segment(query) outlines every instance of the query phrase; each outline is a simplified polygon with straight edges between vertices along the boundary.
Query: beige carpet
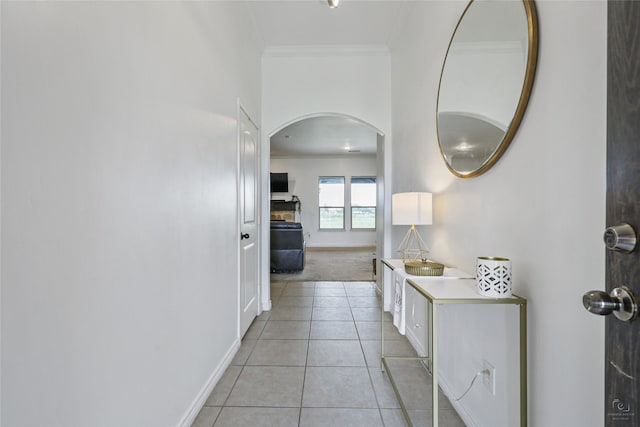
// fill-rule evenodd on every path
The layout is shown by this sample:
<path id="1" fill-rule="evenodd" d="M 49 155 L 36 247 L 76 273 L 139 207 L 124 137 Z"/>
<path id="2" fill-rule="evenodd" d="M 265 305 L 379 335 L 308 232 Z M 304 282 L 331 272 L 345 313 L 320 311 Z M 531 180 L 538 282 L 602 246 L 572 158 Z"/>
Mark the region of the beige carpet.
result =
<path id="1" fill-rule="evenodd" d="M 372 261 L 375 256 L 375 247 L 368 247 L 364 248 L 307 248 L 305 264 L 304 270 L 300 272 L 284 274 L 271 273 L 271 281 L 370 281 L 374 279 Z"/>

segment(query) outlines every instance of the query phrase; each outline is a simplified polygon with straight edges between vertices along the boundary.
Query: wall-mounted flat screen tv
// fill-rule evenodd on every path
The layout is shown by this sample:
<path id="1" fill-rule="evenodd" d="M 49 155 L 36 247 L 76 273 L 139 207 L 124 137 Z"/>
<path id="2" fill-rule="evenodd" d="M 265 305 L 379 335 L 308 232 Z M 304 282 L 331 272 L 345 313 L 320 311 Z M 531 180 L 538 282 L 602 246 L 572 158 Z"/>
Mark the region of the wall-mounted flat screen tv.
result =
<path id="1" fill-rule="evenodd" d="M 289 189 L 288 188 L 288 173 L 270 173 L 270 191 L 273 193 L 288 193 Z"/>

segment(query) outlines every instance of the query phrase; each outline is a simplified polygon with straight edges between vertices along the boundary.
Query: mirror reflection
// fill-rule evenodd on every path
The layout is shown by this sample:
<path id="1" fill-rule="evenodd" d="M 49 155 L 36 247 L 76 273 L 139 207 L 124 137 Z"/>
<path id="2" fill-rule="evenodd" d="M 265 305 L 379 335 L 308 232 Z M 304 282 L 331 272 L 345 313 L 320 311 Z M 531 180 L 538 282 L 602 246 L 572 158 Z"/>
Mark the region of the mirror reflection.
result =
<path id="1" fill-rule="evenodd" d="M 524 112 L 533 80 L 537 50 L 537 32 L 533 1 L 510 1 L 472 0 L 467 7 L 453 35 L 443 66 L 438 95 L 437 114 L 438 136 L 441 152 L 450 170 L 458 176 L 467 177 L 476 176 L 490 168 L 505 150 L 515 132 Z"/>

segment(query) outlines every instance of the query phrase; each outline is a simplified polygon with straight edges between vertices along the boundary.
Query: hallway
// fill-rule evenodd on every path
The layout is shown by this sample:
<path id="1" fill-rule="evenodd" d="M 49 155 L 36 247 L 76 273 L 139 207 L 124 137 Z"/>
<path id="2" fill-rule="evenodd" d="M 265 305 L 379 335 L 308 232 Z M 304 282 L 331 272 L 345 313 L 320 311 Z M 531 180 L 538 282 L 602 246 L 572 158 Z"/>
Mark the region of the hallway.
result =
<path id="1" fill-rule="evenodd" d="M 271 289 L 274 307 L 271 312 L 264 312 L 253 323 L 243 340 L 240 350 L 209 398 L 194 423 L 194 427 L 324 426 L 385 427 L 407 426 L 388 379 L 380 370 L 380 301 L 372 282 L 272 282 Z M 428 374 L 416 361 L 395 361 L 394 374 L 415 426 L 431 426 L 429 400 L 431 395 Z M 397 356 L 410 356 L 416 354 L 408 341 L 393 326 L 389 315 L 385 313 L 385 354 Z M 465 426 L 447 400 L 441 398 L 440 425 L 446 427 Z"/>

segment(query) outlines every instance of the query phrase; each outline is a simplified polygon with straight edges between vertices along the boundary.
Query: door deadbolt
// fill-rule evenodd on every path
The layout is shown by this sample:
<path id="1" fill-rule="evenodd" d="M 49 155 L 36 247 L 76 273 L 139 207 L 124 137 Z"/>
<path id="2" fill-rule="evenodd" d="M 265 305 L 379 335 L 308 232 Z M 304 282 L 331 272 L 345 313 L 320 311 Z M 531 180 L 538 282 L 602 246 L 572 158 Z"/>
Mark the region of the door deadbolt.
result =
<path id="1" fill-rule="evenodd" d="M 638 310 L 636 300 L 630 289 L 625 286 L 621 286 L 612 290 L 611 294 L 601 291 L 596 290 L 585 293 L 583 297 L 583 304 L 586 310 L 594 314 L 603 315 L 610 315 L 612 312 L 619 320 L 626 321 L 631 321 L 637 316 Z"/>
<path id="2" fill-rule="evenodd" d="M 632 226 L 625 223 L 619 225 L 613 226 L 606 229 L 603 237 L 606 247 L 611 250 L 627 253 L 629 253 L 633 251 L 636 245 L 636 233 Z"/>

